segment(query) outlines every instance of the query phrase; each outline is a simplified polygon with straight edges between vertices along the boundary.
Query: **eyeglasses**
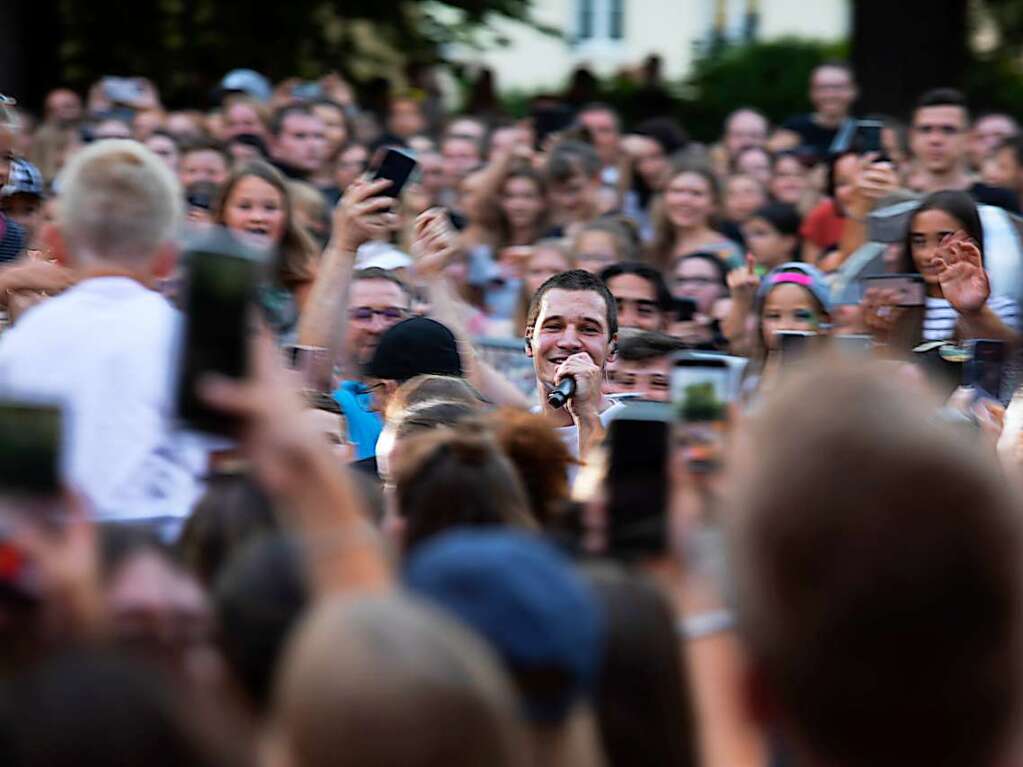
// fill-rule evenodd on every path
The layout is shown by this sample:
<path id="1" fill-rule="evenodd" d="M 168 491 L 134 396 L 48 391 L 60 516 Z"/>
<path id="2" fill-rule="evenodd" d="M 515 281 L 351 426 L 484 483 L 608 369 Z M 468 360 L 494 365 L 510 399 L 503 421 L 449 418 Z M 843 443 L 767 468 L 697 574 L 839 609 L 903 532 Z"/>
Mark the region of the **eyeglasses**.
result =
<path id="1" fill-rule="evenodd" d="M 406 313 L 405 309 L 390 307 L 383 309 L 374 309 L 370 307 L 358 307 L 353 309 L 349 313 L 350 319 L 361 322 L 368 322 L 378 315 L 389 321 L 399 321 L 405 317 Z"/>
<path id="2" fill-rule="evenodd" d="M 681 285 L 704 286 L 720 284 L 720 280 L 709 277 L 693 276 L 695 277 L 682 277 L 676 278 L 675 283 L 677 285 Z"/>

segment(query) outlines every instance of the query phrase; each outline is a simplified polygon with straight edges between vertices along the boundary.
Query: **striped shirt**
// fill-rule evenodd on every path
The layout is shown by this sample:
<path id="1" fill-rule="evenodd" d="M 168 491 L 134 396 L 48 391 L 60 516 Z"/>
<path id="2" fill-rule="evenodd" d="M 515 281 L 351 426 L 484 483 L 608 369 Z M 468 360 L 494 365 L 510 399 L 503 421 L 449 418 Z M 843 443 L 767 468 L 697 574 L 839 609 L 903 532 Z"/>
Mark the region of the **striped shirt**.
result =
<path id="1" fill-rule="evenodd" d="M 958 313 L 945 298 L 927 297 L 923 329 L 923 340 L 930 341 L 952 339 L 955 335 Z M 1020 313 L 1018 304 L 1011 299 L 1003 296 L 993 296 L 988 300 L 987 305 L 1001 320 L 1005 325 L 1014 330 L 1018 330 L 1020 326 Z"/>
<path id="2" fill-rule="evenodd" d="M 24 229 L 12 220 L 0 214 L 0 263 L 16 260 L 25 245 Z"/>

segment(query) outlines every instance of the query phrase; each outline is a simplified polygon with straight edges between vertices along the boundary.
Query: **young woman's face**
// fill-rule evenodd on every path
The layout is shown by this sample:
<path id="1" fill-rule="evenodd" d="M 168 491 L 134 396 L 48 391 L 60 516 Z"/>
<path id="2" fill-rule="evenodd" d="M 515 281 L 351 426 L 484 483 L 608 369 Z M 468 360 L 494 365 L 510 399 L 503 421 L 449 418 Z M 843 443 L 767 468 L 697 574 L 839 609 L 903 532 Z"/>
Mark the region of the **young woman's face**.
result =
<path id="1" fill-rule="evenodd" d="M 763 218 L 754 217 L 742 225 L 743 235 L 749 251 L 754 257 L 758 264 L 768 269 L 773 268 L 792 259 L 795 242 L 795 237 L 781 234 L 770 222 Z"/>
<path id="2" fill-rule="evenodd" d="M 778 333 L 785 331 L 808 332 L 819 332 L 821 318 L 815 300 L 809 292 L 799 285 L 783 283 L 772 289 L 765 300 L 761 315 L 761 324 L 763 339 L 768 351 L 773 352 L 779 349 Z"/>
<path id="3" fill-rule="evenodd" d="M 637 147 L 635 158 L 636 169 L 646 185 L 651 189 L 657 190 L 661 188 L 668 169 L 668 162 L 666 154 L 662 146 L 652 138 L 646 137 L 636 137 L 634 140 Z"/>
<path id="4" fill-rule="evenodd" d="M 513 228 L 526 228 L 535 226 L 544 206 L 544 200 L 540 189 L 534 180 L 526 177 L 514 177 L 507 180 L 503 187 L 500 205 L 505 216 Z"/>
<path id="5" fill-rule="evenodd" d="M 963 228 L 963 224 L 956 218 L 941 210 L 926 210 L 913 217 L 910 227 L 910 244 L 913 263 L 928 285 L 934 285 L 938 283 L 937 271 L 934 257 L 937 249 L 943 238 Z"/>
<path id="6" fill-rule="evenodd" d="M 726 187 L 724 204 L 725 214 L 729 220 L 737 222 L 746 221 L 756 210 L 764 205 L 767 200 L 762 187 L 754 178 L 747 176 L 734 176 L 729 179 Z"/>
<path id="7" fill-rule="evenodd" d="M 266 181 L 256 176 L 246 176 L 235 185 L 225 202 L 224 215 L 224 225 L 232 231 L 243 235 L 247 241 L 258 247 L 268 247 L 276 245 L 282 241 L 286 227 L 285 201 L 282 193 L 275 187 Z"/>
<path id="8" fill-rule="evenodd" d="M 678 298 L 688 298 L 693 300 L 697 303 L 698 311 L 703 314 L 710 314 L 715 301 L 724 296 L 725 290 L 721 280 L 720 274 L 711 263 L 702 258 L 688 258 L 679 261 L 674 272 L 672 282 L 672 294 Z"/>
<path id="9" fill-rule="evenodd" d="M 771 182 L 771 193 L 778 201 L 797 206 L 801 201 L 809 184 L 808 172 L 801 162 L 793 156 L 783 156 L 776 162 Z"/>
<path id="10" fill-rule="evenodd" d="M 670 180 L 664 194 L 664 210 L 671 224 L 678 228 L 690 228 L 706 226 L 714 210 L 713 193 L 709 182 L 702 175 L 692 172 L 683 172 Z"/>
<path id="11" fill-rule="evenodd" d="M 758 150 L 749 150 L 742 153 L 736 161 L 736 171 L 745 175 L 749 175 L 756 179 L 766 186 L 770 182 L 771 176 L 771 161 L 769 156 L 766 151 Z"/>
<path id="12" fill-rule="evenodd" d="M 542 247 L 536 249 L 525 265 L 524 272 L 525 286 L 529 296 L 533 295 L 546 280 L 555 275 L 568 270 L 570 266 L 567 258 L 554 248 Z"/>

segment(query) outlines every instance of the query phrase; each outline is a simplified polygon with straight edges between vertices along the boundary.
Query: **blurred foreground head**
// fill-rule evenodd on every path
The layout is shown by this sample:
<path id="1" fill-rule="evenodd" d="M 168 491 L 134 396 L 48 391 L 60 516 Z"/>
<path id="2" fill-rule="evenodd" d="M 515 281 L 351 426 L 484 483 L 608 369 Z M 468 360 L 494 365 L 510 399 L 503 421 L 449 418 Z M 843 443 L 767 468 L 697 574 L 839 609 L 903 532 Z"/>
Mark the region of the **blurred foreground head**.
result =
<path id="1" fill-rule="evenodd" d="M 867 371 L 829 370 L 792 380 L 753 421 L 738 459 L 732 544 L 741 622 L 753 659 L 748 692 L 755 713 L 769 725 L 780 728 L 805 763 L 845 767 L 901 765 L 992 765 L 1002 756 L 1019 697 L 1021 649 L 1021 539 L 1018 515 L 999 476 L 977 447 L 965 444 L 892 383 Z"/>
<path id="2" fill-rule="evenodd" d="M 298 767 L 372 767 L 454 765 L 465 767 L 503 767 L 522 764 L 523 747 L 515 697 L 494 656 L 479 639 L 453 621 L 406 597 L 392 597 L 328 601 L 316 609 L 299 629 L 288 650 L 278 693 L 278 728 L 287 752 L 280 763 Z"/>

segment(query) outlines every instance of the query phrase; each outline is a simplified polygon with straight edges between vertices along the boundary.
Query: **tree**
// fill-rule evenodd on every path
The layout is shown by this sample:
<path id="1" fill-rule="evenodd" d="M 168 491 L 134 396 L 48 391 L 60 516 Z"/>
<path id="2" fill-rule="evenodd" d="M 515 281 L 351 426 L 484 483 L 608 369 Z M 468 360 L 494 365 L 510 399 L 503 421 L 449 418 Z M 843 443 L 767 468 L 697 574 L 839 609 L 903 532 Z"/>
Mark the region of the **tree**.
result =
<path id="1" fill-rule="evenodd" d="M 311 77 L 336 69 L 348 74 L 362 65 L 433 63 L 438 58 L 440 46 L 454 40 L 463 40 L 495 15 L 529 22 L 530 0 L 436 0 L 429 5 L 411 0 L 291 0 L 274 4 L 252 3 L 247 0 L 153 0 L 126 4 L 115 0 L 1 0 L 0 5 L 0 65 L 0 90 L 12 93 L 29 105 L 38 105 L 47 88 L 61 81 L 81 90 L 104 74 L 130 74 L 150 77 L 159 84 L 168 104 L 203 104 L 207 94 L 225 72 L 236 67 L 251 67 L 276 80 L 291 75 Z"/>

